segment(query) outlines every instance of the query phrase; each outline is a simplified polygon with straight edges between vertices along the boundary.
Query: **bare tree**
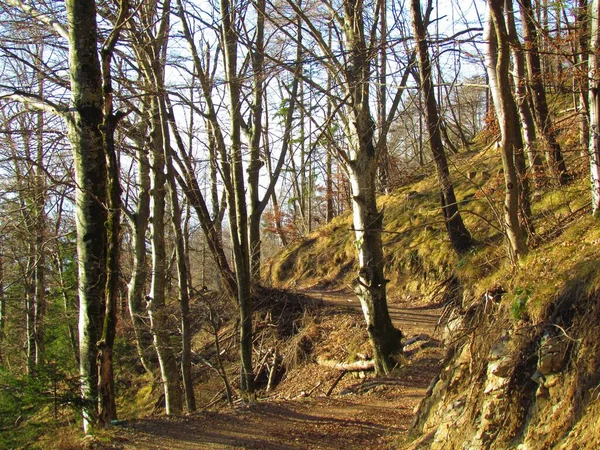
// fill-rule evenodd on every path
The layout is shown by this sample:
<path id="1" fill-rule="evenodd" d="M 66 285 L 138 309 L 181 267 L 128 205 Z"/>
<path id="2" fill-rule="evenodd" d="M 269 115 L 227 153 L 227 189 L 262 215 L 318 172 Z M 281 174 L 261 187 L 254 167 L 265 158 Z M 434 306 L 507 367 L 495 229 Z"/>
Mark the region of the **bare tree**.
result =
<path id="1" fill-rule="evenodd" d="M 422 19 L 419 0 L 412 0 L 411 7 L 419 64 L 421 90 L 425 104 L 425 116 L 429 137 L 430 146 L 436 166 L 439 186 L 442 210 L 447 230 L 454 249 L 459 253 L 468 250 L 472 244 L 472 237 L 464 224 L 460 214 L 449 171 L 448 164 L 442 141 L 440 125 L 441 121 L 435 96 L 431 67 L 426 39 L 426 30 Z"/>
<path id="2" fill-rule="evenodd" d="M 522 151 L 522 144 L 516 104 L 512 94 L 509 76 L 509 69 L 510 51 L 506 25 L 503 13 L 504 4 L 503 0 L 488 0 L 490 18 L 486 35 L 488 43 L 487 66 L 490 88 L 501 131 L 501 151 L 505 182 L 504 221 L 504 229 L 508 240 L 511 259 L 516 262 L 527 253 L 526 234 L 519 219 L 520 205 L 520 184 L 515 161 L 515 154 Z"/>

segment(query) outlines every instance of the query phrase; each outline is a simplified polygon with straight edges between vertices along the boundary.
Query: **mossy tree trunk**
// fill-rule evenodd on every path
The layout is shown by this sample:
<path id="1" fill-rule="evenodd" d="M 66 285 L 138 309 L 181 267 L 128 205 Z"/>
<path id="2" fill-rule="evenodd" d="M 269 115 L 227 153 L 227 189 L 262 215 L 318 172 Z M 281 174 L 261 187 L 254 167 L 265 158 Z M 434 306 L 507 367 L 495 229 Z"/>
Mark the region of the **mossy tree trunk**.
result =
<path id="1" fill-rule="evenodd" d="M 69 138 L 73 152 L 76 182 L 76 210 L 78 273 L 80 372 L 83 403 L 83 422 L 86 433 L 97 420 L 97 397 L 98 393 L 97 350 L 96 344 L 100 339 L 103 325 L 106 282 L 107 235 L 106 231 L 107 211 L 107 168 L 102 130 L 104 120 L 101 72 L 97 48 L 96 6 L 94 0 L 67 0 L 66 5 L 68 24 L 70 76 L 71 86 L 71 105 L 69 117 L 67 121 Z"/>
<path id="2" fill-rule="evenodd" d="M 359 263 L 359 273 L 354 285 L 355 291 L 361 302 L 369 336 L 373 349 L 376 372 L 380 375 L 389 373 L 395 365 L 392 356 L 401 350 L 401 333 L 392 324 L 387 305 L 386 288 L 387 281 L 384 277 L 383 270 L 384 264 L 381 234 L 383 226 L 383 212 L 378 210 L 376 205 L 378 157 L 374 144 L 375 125 L 371 115 L 369 102 L 370 58 L 364 35 L 364 6 L 362 0 L 350 0 L 344 3 L 343 29 L 349 61 L 345 68 L 344 73 L 350 98 L 349 114 L 350 148 L 347 166 L 352 190 L 353 219 Z"/>

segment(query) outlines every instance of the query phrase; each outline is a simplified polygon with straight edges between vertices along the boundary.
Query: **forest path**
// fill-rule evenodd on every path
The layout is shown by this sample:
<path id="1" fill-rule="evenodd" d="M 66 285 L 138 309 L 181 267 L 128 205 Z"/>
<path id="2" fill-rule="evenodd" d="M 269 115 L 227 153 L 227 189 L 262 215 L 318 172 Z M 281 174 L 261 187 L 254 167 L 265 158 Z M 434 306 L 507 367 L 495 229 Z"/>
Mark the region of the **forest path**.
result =
<path id="1" fill-rule="evenodd" d="M 430 349 L 408 361 L 395 378 L 371 379 L 355 382 L 356 389 L 327 397 L 315 394 L 286 400 L 261 400 L 255 404 L 217 412 L 205 411 L 186 416 L 166 418 L 151 418 L 127 422 L 123 428 L 121 449 L 181 449 L 263 449 L 267 450 L 292 449 L 362 449 L 381 449 L 402 448 L 400 442 L 410 427 L 415 410 L 439 368 L 441 349 Z M 414 304 L 390 302 L 390 312 L 395 324 L 408 337 L 422 333 L 433 334 L 440 313 L 439 309 Z M 304 292 L 319 304 L 340 309 L 340 313 L 362 314 L 359 302 L 349 290 L 329 291 L 312 289 Z M 306 383 L 311 382 L 311 372 L 306 372 Z"/>
<path id="2" fill-rule="evenodd" d="M 424 333 L 433 336 L 435 332 L 443 308 L 439 305 L 424 304 L 416 299 L 410 300 L 396 300 L 388 298 L 388 309 L 392 320 L 395 326 L 402 330 L 405 337 L 409 338 L 414 335 Z M 328 306 L 358 312 L 362 314 L 362 309 L 359 301 L 356 295 L 348 288 L 343 288 L 335 290 L 325 290 L 316 288 L 312 288 L 301 292 L 326 306 Z"/>

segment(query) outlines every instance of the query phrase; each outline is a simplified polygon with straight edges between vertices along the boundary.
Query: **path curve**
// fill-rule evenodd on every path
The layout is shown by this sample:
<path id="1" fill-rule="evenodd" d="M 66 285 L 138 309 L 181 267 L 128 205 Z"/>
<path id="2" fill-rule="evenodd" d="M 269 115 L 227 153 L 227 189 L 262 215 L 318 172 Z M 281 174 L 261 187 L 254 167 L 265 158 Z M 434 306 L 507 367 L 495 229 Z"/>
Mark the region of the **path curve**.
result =
<path id="1" fill-rule="evenodd" d="M 439 367 L 439 355 L 416 360 L 402 369 L 401 377 L 380 379 L 370 388 L 359 394 L 297 398 L 290 400 L 263 400 L 249 407 L 241 406 L 234 409 L 216 412 L 206 411 L 187 416 L 168 418 L 152 418 L 126 422 L 122 428 L 122 449 L 141 449 L 148 450 L 169 449 L 178 450 L 201 449 L 211 450 L 234 449 L 254 449 L 275 450 L 292 449 L 355 450 L 396 448 L 410 426 L 414 412 Z M 439 315 L 439 309 L 398 303 L 390 305 L 390 313 L 395 324 L 406 335 L 425 333 L 433 335 Z M 360 305 L 355 295 L 348 290 L 329 291 L 312 289 L 302 292 L 323 306 L 338 308 L 352 314 L 362 314 Z"/>

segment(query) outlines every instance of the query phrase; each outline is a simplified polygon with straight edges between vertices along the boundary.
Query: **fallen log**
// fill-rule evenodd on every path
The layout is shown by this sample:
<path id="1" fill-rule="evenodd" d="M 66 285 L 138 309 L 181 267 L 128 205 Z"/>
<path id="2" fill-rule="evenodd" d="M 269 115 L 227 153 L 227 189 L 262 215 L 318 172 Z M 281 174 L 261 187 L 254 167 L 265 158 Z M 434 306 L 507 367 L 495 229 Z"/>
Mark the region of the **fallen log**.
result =
<path id="1" fill-rule="evenodd" d="M 375 370 L 374 360 L 357 361 L 350 363 L 344 363 L 332 360 L 329 360 L 321 358 L 317 358 L 317 364 L 331 368 L 336 369 L 343 371 L 349 372 L 366 371 L 370 371 Z"/>

